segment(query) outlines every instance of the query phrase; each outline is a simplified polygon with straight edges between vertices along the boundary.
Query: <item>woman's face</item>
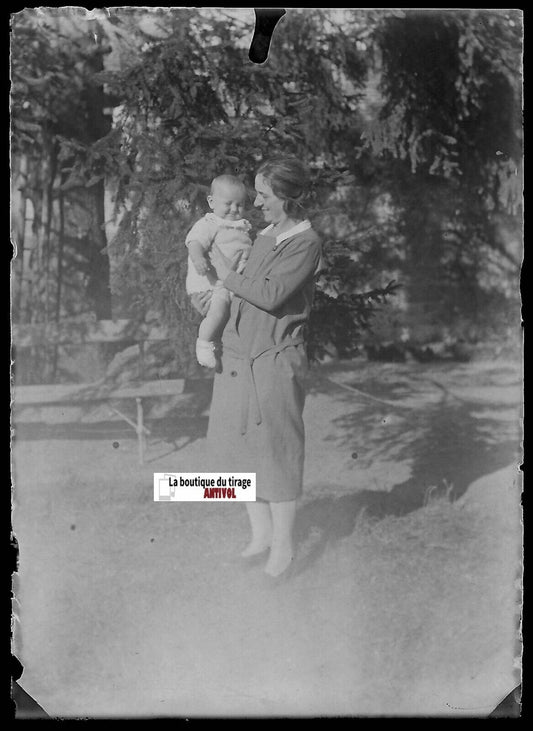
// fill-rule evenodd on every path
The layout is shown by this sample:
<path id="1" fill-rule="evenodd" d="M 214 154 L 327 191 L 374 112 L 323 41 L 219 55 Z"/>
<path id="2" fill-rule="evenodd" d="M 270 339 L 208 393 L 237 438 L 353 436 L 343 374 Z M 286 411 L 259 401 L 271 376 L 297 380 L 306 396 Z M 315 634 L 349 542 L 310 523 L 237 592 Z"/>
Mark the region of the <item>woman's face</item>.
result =
<path id="1" fill-rule="evenodd" d="M 266 222 L 276 224 L 288 217 L 283 208 L 283 200 L 277 197 L 270 186 L 260 173 L 255 179 L 256 199 L 255 197 L 254 205 L 262 210 Z"/>

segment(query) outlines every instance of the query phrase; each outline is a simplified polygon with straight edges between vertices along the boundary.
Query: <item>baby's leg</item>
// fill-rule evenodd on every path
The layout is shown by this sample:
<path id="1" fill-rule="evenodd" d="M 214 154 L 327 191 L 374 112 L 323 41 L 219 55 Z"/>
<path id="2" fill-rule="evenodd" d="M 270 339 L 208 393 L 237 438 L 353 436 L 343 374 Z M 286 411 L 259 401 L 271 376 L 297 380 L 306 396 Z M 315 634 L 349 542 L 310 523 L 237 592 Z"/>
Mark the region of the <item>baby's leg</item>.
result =
<path id="1" fill-rule="evenodd" d="M 218 340 L 229 318 L 230 310 L 231 295 L 229 291 L 221 287 L 216 286 L 213 291 L 208 311 L 199 328 L 198 337 L 196 344 L 196 353 L 198 362 L 202 365 L 208 367 L 215 368 L 217 364 L 216 347 L 213 341 Z"/>
<path id="2" fill-rule="evenodd" d="M 228 321 L 230 313 L 230 298 L 228 290 L 220 288 L 214 288 L 209 309 L 204 319 L 200 325 L 198 334 L 200 339 L 206 341 L 213 341 L 219 339 L 225 326 Z"/>

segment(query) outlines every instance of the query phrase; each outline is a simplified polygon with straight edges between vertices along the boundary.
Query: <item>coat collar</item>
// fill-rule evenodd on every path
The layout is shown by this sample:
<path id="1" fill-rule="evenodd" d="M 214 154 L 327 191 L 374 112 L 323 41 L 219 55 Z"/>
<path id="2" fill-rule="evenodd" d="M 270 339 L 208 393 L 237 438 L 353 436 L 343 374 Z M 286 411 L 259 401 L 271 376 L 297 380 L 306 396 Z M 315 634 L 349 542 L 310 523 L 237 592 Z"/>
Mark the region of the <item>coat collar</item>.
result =
<path id="1" fill-rule="evenodd" d="M 278 235 L 275 239 L 275 248 L 281 243 L 288 238 L 307 230 L 311 228 L 311 224 L 309 220 L 305 219 L 294 226 L 290 229 Z M 270 232 L 273 227 L 273 224 L 271 224 L 259 233 L 262 235 L 272 235 L 268 232 Z"/>

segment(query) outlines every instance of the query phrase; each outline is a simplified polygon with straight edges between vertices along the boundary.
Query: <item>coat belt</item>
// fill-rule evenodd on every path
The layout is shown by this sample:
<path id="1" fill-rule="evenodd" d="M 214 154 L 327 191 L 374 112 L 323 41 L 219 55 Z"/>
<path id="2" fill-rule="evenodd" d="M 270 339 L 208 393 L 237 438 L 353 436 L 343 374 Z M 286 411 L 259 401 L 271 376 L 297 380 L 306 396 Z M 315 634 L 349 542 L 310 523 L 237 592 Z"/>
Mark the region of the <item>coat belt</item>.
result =
<path id="1" fill-rule="evenodd" d="M 256 425 L 260 425 L 262 421 L 260 406 L 256 385 L 253 367 L 256 360 L 264 355 L 272 353 L 276 355 L 288 348 L 304 344 L 302 337 L 283 344 L 271 346 L 252 357 L 244 359 L 246 364 L 245 371 L 245 380 L 243 386 L 243 390 L 241 404 L 241 435 L 246 434 L 248 423 L 248 416 L 250 401 L 254 419 Z"/>

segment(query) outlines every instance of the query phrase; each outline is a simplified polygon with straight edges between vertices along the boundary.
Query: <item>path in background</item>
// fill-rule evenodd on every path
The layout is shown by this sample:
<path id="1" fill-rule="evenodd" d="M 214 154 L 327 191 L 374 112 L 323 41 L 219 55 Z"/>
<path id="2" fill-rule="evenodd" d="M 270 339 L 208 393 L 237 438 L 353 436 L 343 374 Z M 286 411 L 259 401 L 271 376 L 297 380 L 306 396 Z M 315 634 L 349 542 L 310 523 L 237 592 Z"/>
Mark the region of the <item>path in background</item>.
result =
<path id="1" fill-rule="evenodd" d="M 248 538 L 243 505 L 152 502 L 152 472 L 201 471 L 208 402 L 201 394 L 183 400 L 173 415 L 157 423 L 146 466 L 137 466 L 135 436 L 118 424 L 107 423 L 108 433 L 98 439 L 98 425 L 78 439 L 74 428 L 19 427 L 14 449 L 14 527 L 20 546 L 20 570 L 17 582 L 19 629 L 15 650 L 26 668 L 19 683 L 51 715 L 85 717 L 244 715 L 487 715 L 519 681 L 515 670 L 521 530 L 518 475 L 522 383 L 516 365 L 497 362 L 433 366 L 353 363 L 324 367 L 313 371 L 305 414 L 307 432 L 306 489 L 297 514 L 298 576 L 274 590 L 263 587 L 260 571 L 236 569 L 232 559 Z M 394 408 L 356 395 L 326 380 L 326 376 L 398 405 Z"/>

